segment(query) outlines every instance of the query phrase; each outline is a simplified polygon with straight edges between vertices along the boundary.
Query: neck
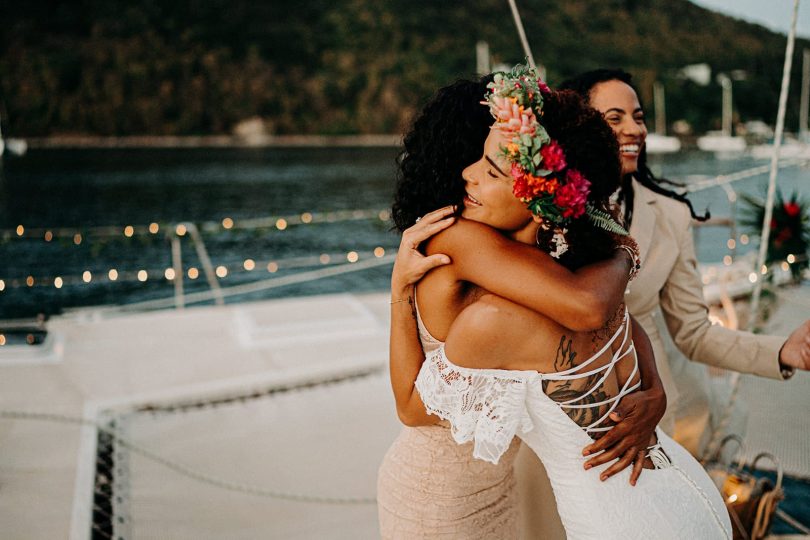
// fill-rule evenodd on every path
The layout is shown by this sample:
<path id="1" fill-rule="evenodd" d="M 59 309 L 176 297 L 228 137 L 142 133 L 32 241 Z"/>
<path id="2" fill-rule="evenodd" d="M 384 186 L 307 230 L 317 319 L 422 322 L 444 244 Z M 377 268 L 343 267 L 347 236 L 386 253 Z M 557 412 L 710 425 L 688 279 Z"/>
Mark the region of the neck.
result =
<path id="1" fill-rule="evenodd" d="M 533 245 L 536 243 L 537 234 L 540 224 L 531 219 L 530 221 L 526 226 L 521 229 L 511 232 L 508 236 L 514 240 L 523 243 Z"/>

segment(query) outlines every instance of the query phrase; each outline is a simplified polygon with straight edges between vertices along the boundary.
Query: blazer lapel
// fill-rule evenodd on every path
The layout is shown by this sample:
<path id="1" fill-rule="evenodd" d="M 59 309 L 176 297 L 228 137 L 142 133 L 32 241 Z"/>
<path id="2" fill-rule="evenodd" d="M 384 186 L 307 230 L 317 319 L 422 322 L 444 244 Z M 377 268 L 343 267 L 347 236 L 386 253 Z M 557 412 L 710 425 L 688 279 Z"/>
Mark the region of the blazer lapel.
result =
<path id="1" fill-rule="evenodd" d="M 656 223 L 655 199 L 650 192 L 634 179 L 633 181 L 634 195 L 633 214 L 631 226 L 629 231 L 638 244 L 642 265 L 645 262 L 651 246 L 654 231 Z"/>

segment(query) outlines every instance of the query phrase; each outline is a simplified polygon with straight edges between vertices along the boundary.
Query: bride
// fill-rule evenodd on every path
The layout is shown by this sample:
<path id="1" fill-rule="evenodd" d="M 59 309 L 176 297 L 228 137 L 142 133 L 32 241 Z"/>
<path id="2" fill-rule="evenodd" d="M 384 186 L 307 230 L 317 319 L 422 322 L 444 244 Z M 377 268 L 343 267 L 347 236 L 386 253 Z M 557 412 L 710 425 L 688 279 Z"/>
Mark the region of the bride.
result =
<path id="1" fill-rule="evenodd" d="M 673 538 L 731 538 L 731 527 L 723 501 L 701 466 L 682 448 L 658 429 L 651 437 L 643 465 L 648 470 L 632 488 L 628 479 L 632 471 L 625 469 L 608 481 L 599 481 L 611 464 L 602 463 L 593 467 L 601 476 L 589 473 L 581 449 L 610 428 L 609 415 L 642 384 L 630 321 L 624 306 L 601 332 L 573 331 L 550 318 L 493 295 L 483 294 L 455 318 L 443 344 L 428 354 L 418 374 L 413 395 L 402 404 L 411 423 L 433 424 L 438 417 L 449 422 L 456 443 L 473 443 L 473 457 L 497 464 L 517 435 L 544 461 L 568 538 Z M 587 170 L 587 149 L 577 147 L 577 130 L 586 109 L 572 93 L 551 93 L 531 70 L 519 69 L 506 76 L 498 74 L 485 98 L 496 121 L 485 143 L 483 157 L 463 171 L 467 195 L 462 216 L 510 232 L 512 239 L 541 247 L 570 270 L 608 257 L 614 248 L 614 233 L 620 229 L 609 217 L 609 195 L 617 185 L 591 184 L 579 170 Z M 427 253 L 447 253 L 440 233 L 427 243 Z M 420 288 L 430 288 L 430 280 L 442 279 L 431 271 L 420 283 Z"/>

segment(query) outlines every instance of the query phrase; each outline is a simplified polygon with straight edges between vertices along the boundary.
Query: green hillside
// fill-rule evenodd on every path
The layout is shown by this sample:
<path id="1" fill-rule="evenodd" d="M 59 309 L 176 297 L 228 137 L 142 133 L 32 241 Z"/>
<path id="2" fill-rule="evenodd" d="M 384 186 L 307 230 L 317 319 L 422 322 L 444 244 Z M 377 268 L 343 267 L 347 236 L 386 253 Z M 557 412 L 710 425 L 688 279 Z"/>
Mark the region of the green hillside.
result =
<path id="1" fill-rule="evenodd" d="M 523 58 L 507 1 L 441 2 L 435 0 L 248 2 L 241 0 L 120 1 L 33 2 L 5 8 L 0 36 L 0 112 L 5 132 L 23 136 L 71 134 L 121 135 L 138 134 L 228 134 L 238 121 L 258 115 L 265 119 L 274 133 L 342 134 L 400 132 L 433 89 L 475 70 L 475 42 L 488 41 L 494 62 L 516 63 Z M 774 122 L 786 38 L 761 27 L 716 14 L 683 0 L 522 0 L 518 2 L 536 59 L 547 66 L 549 82 L 595 67 L 621 66 L 636 74 L 644 100 L 649 103 L 653 79 L 666 82 L 669 120 L 686 119 L 701 131 L 719 125 L 721 91 L 715 83 L 705 88 L 675 77 L 678 67 L 706 61 L 715 70 L 746 70 L 748 79 L 734 83 L 735 107 L 741 120 L 758 119 Z M 810 45 L 804 40 L 797 44 L 788 127 L 796 129 L 801 49 Z"/>

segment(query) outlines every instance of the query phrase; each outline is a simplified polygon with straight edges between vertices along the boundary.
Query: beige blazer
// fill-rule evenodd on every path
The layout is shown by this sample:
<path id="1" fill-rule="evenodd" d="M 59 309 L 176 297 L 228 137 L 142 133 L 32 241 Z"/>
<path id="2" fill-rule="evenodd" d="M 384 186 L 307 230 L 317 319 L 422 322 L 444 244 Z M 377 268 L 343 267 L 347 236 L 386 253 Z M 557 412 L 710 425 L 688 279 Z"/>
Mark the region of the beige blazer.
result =
<path id="1" fill-rule="evenodd" d="M 666 350 L 655 319 L 661 316 L 676 347 L 689 359 L 720 368 L 777 379 L 782 379 L 778 363 L 778 353 L 786 338 L 731 330 L 709 322 L 707 317 L 708 309 L 703 297 L 703 288 L 696 261 L 689 209 L 683 203 L 655 193 L 634 180 L 634 192 L 633 217 L 630 232 L 639 244 L 642 268 L 636 279 L 631 283 L 625 299 L 629 310 L 647 332 L 653 345 L 657 365 L 668 399 L 667 411 L 660 425 L 669 435 L 674 435 L 675 412 L 677 408 L 680 394 Z"/>

